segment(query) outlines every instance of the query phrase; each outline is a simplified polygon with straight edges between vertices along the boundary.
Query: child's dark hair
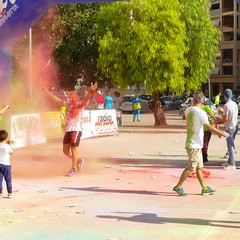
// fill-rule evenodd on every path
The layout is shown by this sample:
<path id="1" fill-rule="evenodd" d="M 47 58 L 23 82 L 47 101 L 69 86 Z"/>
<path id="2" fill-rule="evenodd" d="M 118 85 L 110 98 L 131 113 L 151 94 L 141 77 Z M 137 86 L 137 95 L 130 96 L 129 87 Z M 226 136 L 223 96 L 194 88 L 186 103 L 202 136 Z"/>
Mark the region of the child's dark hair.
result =
<path id="1" fill-rule="evenodd" d="M 0 130 L 0 142 L 1 142 L 7 139 L 8 137 L 8 132 L 5 130 Z"/>

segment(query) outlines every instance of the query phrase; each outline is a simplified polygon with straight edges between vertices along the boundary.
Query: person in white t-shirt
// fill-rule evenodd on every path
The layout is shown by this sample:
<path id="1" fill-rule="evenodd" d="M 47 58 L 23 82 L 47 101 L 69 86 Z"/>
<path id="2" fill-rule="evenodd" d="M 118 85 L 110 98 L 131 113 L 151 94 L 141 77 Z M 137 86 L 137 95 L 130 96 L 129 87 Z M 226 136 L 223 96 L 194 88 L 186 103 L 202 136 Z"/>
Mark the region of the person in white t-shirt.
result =
<path id="1" fill-rule="evenodd" d="M 12 198 L 13 197 L 12 192 L 12 176 L 11 171 L 10 156 L 13 152 L 12 148 L 10 144 L 11 143 L 14 141 L 10 140 L 9 140 L 7 131 L 5 130 L 0 130 L 0 198 L 2 198 L 3 182 L 3 177 L 5 179 L 8 194 L 8 198 Z"/>
<path id="2" fill-rule="evenodd" d="M 232 100 L 232 90 L 230 89 L 225 89 L 224 92 L 224 97 L 226 101 L 226 103 L 223 108 L 219 108 L 219 109 L 222 113 L 222 119 L 218 119 L 217 123 L 219 124 L 224 123 L 224 127 L 226 132 L 230 134 L 230 138 L 227 138 L 228 158 L 228 162 L 224 168 L 226 170 L 234 170 L 236 169 L 235 160 L 235 152 L 234 154 L 235 147 L 234 142 L 236 135 L 238 131 L 238 105 L 233 101 Z"/>
<path id="3" fill-rule="evenodd" d="M 63 141 L 63 152 L 66 156 L 72 160 L 72 166 L 70 170 L 66 175 L 70 177 L 77 175 L 77 171 L 80 171 L 84 160 L 78 158 L 78 155 L 80 140 L 82 133 L 82 115 L 84 108 L 87 104 L 89 100 L 97 88 L 97 83 L 96 81 L 93 85 L 92 83 L 89 93 L 80 101 L 77 92 L 73 91 L 69 93 L 68 102 L 63 102 L 63 100 L 48 91 L 47 88 L 44 88 L 47 95 L 53 99 L 59 106 L 66 105 L 66 130 Z"/>
<path id="4" fill-rule="evenodd" d="M 201 91 L 197 91 L 194 95 L 193 100 L 193 106 L 186 109 L 185 113 L 187 125 L 187 138 L 185 144 L 186 151 L 188 155 L 188 162 L 186 167 L 182 174 L 178 183 L 172 190 L 182 196 L 186 195 L 182 186 L 185 181 L 192 171 L 196 171 L 198 179 L 202 189 L 201 194 L 204 195 L 211 195 L 216 191 L 204 184 L 203 172 L 202 174 L 203 164 L 202 151 L 204 134 L 203 127 L 204 125 L 212 132 L 216 133 L 219 137 L 223 136 L 227 138 L 229 134 L 221 131 L 210 124 L 208 118 L 207 114 L 202 108 L 205 99 L 204 95 Z"/>

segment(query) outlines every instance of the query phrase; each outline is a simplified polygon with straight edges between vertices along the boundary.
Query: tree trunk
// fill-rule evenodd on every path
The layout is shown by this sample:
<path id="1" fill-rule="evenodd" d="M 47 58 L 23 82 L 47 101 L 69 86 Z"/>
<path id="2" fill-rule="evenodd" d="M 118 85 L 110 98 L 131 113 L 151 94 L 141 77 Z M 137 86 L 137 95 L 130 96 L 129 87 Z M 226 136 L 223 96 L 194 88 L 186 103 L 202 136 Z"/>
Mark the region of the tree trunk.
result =
<path id="1" fill-rule="evenodd" d="M 165 115 L 163 111 L 163 106 L 160 100 L 159 94 L 158 91 L 154 91 L 152 95 L 153 99 L 153 110 L 155 121 L 155 126 L 166 126 L 167 124 Z"/>

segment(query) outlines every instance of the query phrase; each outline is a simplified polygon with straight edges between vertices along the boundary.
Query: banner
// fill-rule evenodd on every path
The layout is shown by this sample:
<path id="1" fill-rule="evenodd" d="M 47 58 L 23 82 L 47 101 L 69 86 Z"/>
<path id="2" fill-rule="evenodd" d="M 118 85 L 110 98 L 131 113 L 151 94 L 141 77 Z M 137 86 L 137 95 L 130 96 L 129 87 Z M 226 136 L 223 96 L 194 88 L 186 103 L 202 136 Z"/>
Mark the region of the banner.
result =
<path id="1" fill-rule="evenodd" d="M 57 136 L 61 134 L 61 121 L 60 112 L 44 112 L 46 113 L 41 113 L 41 119 L 42 127 L 44 131 L 44 136 L 48 138 L 51 137 Z"/>
<path id="2" fill-rule="evenodd" d="M 113 134 L 118 132 L 118 129 L 116 115 L 116 111 L 114 110 L 92 110 L 91 113 L 91 120 L 93 135 L 98 136 L 102 135 L 106 135 Z"/>
<path id="3" fill-rule="evenodd" d="M 84 3 L 105 2 L 111 2 L 115 0 L 0 0 L 0 44 L 1 48 L 4 46 L 12 46 L 14 42 L 26 33 L 34 24 L 36 22 L 44 15 L 49 8 L 56 4 Z"/>
<path id="4" fill-rule="evenodd" d="M 46 141 L 43 130 L 41 122 L 40 114 L 27 114 L 23 115 L 15 115 L 11 116 L 10 121 L 11 126 L 10 129 L 10 138 L 15 140 L 17 142 L 12 146 L 15 148 L 28 146 L 36 144 L 45 143 Z"/>
<path id="5" fill-rule="evenodd" d="M 89 110 L 85 110 L 83 111 L 82 122 L 82 127 L 83 129 L 81 139 L 84 139 L 89 138 L 93 136 L 93 133 L 91 127 L 90 112 Z"/>

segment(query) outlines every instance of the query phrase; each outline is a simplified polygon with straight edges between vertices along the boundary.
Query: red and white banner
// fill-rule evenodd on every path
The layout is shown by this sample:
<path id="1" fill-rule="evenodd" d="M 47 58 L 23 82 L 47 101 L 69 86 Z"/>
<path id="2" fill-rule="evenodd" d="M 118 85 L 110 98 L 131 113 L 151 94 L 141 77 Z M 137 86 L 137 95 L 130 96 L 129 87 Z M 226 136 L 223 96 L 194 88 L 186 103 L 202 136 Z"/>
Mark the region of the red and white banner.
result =
<path id="1" fill-rule="evenodd" d="M 30 146 L 31 145 L 45 143 L 47 138 L 55 137 L 62 134 L 61 127 L 60 112 L 45 112 L 47 113 L 35 114 L 13 115 L 10 120 L 10 138 L 16 141 L 16 144 L 14 144 L 14 148 Z M 89 138 L 94 136 L 109 135 L 116 133 L 118 130 L 116 114 L 115 110 L 87 110 L 83 111 L 82 124 L 83 129 L 81 138 L 84 139 Z"/>
<path id="2" fill-rule="evenodd" d="M 97 136 L 102 135 L 106 135 L 113 134 L 119 131 L 118 130 L 116 115 L 116 111 L 114 110 L 92 110 L 91 113 L 91 126 L 93 133 L 93 135 Z"/>

